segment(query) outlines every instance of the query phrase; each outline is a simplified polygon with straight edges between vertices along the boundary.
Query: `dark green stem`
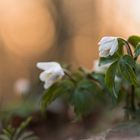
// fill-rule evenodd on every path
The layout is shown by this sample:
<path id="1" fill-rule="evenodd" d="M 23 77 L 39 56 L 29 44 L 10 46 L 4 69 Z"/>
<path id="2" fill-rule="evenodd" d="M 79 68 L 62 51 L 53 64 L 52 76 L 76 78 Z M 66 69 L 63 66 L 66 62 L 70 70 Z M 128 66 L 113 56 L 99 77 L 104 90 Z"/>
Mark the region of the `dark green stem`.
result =
<path id="1" fill-rule="evenodd" d="M 67 77 L 69 77 L 70 80 L 74 83 L 76 83 L 75 79 L 73 78 L 68 70 L 64 69 L 64 72 Z"/>
<path id="2" fill-rule="evenodd" d="M 100 84 L 100 82 L 92 76 L 89 74 L 87 74 L 87 78 L 94 81 L 95 82 L 96 82 Z"/>
<path id="3" fill-rule="evenodd" d="M 133 112 L 135 112 L 136 109 L 135 104 L 135 88 L 132 84 L 131 91 L 131 107 Z"/>
<path id="4" fill-rule="evenodd" d="M 131 87 L 131 99 L 130 104 L 131 102 L 131 108 L 134 113 L 136 109 L 135 104 L 135 88 L 133 84 Z M 127 41 L 126 42 L 126 46 L 128 54 L 134 59 L 133 54 L 129 45 Z M 135 69 L 133 69 L 134 71 L 135 73 Z"/>
<path id="5" fill-rule="evenodd" d="M 132 111 L 135 112 L 136 109 L 135 104 L 135 88 L 133 84 L 131 87 L 131 95 L 130 93 L 131 99 L 130 98 L 131 107 Z M 124 41 L 127 51 L 128 54 L 134 59 L 134 58 L 131 48 L 129 44 L 126 40 L 122 39 Z M 135 73 L 135 69 L 133 69 L 134 71 Z"/>
<path id="6" fill-rule="evenodd" d="M 128 112 L 125 113 L 129 114 L 129 112 L 128 108 L 129 110 L 129 105 L 130 103 L 130 107 L 133 113 L 134 113 L 136 109 L 135 104 L 135 86 L 133 85 L 132 84 L 130 94 L 126 95 L 126 110 L 127 108 L 126 112 L 127 110 Z M 135 59 L 132 52 L 131 48 L 129 44 L 125 39 L 120 38 L 118 39 L 122 40 L 126 48 L 127 52 L 128 56 L 129 54 L 135 61 Z M 135 69 L 132 70 L 135 72 Z M 128 119 L 129 117 L 129 116 L 128 114 Z M 130 100 L 129 98 L 130 96 Z"/>
<path id="7" fill-rule="evenodd" d="M 128 42 L 126 40 L 125 44 L 126 44 L 127 53 L 133 58 L 134 58 L 133 55 L 131 48 Z"/>

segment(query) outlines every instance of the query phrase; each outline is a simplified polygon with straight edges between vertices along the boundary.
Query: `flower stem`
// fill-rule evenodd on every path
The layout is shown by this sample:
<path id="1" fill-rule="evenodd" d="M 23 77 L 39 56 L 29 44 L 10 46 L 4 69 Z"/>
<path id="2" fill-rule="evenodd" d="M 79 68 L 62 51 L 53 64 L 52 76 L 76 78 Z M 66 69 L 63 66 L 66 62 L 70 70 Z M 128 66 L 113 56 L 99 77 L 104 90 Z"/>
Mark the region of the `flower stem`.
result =
<path id="1" fill-rule="evenodd" d="M 133 84 L 131 87 L 131 99 L 130 104 L 131 102 L 131 108 L 134 113 L 136 109 L 135 104 L 135 88 Z M 130 47 L 127 41 L 126 42 L 126 46 L 128 54 L 134 59 L 131 48 Z M 135 72 L 135 69 L 132 70 Z"/>
<path id="2" fill-rule="evenodd" d="M 131 108 L 134 113 L 136 109 L 135 104 L 135 87 L 133 85 L 131 88 Z"/>
<path id="3" fill-rule="evenodd" d="M 98 83 L 101 84 L 100 81 L 93 77 L 89 74 L 87 74 L 87 78 L 91 79 L 89 80 L 93 80 L 93 81 Z"/>
<path id="4" fill-rule="evenodd" d="M 76 83 L 75 79 L 71 76 L 71 74 L 68 70 L 64 69 L 64 72 L 67 77 L 74 83 Z"/>
<path id="5" fill-rule="evenodd" d="M 129 94 L 127 95 L 128 97 L 126 97 L 126 105 L 129 110 L 129 106 L 130 107 L 132 112 L 135 113 L 136 109 L 135 102 L 135 86 L 133 85 L 131 85 L 131 89 L 130 96 Z M 126 48 L 127 52 L 128 56 L 129 54 L 134 60 L 137 58 L 134 58 L 131 48 L 129 44 L 125 39 L 120 38 L 118 39 L 122 40 Z M 129 114 L 127 111 L 126 113 L 129 119 Z M 132 70 L 135 72 L 135 69 Z M 129 99 L 129 95 L 130 97 L 130 101 Z M 132 117 L 133 119 L 133 116 Z"/>
<path id="6" fill-rule="evenodd" d="M 131 92 L 130 96 L 131 96 L 130 102 L 132 111 L 135 112 L 136 109 L 135 104 L 135 88 L 133 84 L 131 87 Z M 134 59 L 135 59 L 132 52 L 131 48 L 129 44 L 126 40 L 122 39 L 125 44 L 127 51 L 128 55 L 129 55 Z M 135 69 L 132 70 L 135 72 Z"/>
<path id="7" fill-rule="evenodd" d="M 121 38 L 120 39 L 124 42 L 128 55 L 129 55 L 134 59 L 132 51 L 130 46 L 128 42 L 125 40 Z"/>

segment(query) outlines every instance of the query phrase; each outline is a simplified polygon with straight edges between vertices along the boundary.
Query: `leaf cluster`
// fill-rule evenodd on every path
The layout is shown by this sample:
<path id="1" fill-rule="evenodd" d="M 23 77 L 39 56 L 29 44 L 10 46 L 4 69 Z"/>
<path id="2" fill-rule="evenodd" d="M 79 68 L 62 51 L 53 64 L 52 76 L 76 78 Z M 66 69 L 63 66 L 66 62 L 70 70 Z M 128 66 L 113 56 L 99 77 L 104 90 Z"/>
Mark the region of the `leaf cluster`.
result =
<path id="1" fill-rule="evenodd" d="M 35 136 L 35 134 L 31 131 L 26 131 L 26 129 L 29 124 L 31 120 L 31 118 L 29 118 L 22 123 L 21 124 L 17 129 L 12 127 L 10 124 L 7 128 L 6 128 L 1 131 L 4 133 L 0 134 L 0 140 L 39 140 L 39 138 Z"/>
<path id="2" fill-rule="evenodd" d="M 60 97 L 64 99 L 68 102 L 68 104 L 74 107 L 74 111 L 76 115 L 77 119 L 81 119 L 81 117 L 85 116 L 91 113 L 95 107 L 102 104 L 104 100 L 103 91 L 103 87 L 101 83 L 103 83 L 104 77 L 105 76 L 99 75 L 101 74 L 97 75 L 94 73 L 88 73 L 82 69 L 80 68 L 79 70 L 75 72 L 71 72 L 71 78 L 66 78 L 56 83 L 47 90 L 44 92 L 41 103 L 42 110 L 45 111 L 48 105 L 52 102 L 57 98 Z M 72 78 L 73 80 L 70 79 Z"/>

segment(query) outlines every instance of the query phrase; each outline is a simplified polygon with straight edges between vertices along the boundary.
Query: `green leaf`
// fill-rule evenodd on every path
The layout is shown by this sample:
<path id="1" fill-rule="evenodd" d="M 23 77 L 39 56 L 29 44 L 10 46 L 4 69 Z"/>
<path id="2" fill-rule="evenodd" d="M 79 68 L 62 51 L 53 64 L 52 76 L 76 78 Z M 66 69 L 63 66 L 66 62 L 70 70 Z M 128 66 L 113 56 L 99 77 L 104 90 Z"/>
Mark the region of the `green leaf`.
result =
<path id="1" fill-rule="evenodd" d="M 89 111 L 91 107 L 91 105 L 93 98 L 92 98 L 90 93 L 87 91 L 82 91 L 77 89 L 73 95 L 72 99 L 72 103 L 74 106 L 74 110 L 77 116 L 80 117 L 84 115 L 88 114 Z"/>
<path id="2" fill-rule="evenodd" d="M 80 80 L 84 78 L 83 77 L 84 73 L 79 70 L 80 71 L 77 71 L 73 73 L 72 73 L 71 77 L 76 81 L 74 82 L 82 81 Z"/>
<path id="3" fill-rule="evenodd" d="M 140 41 L 140 36 L 133 35 L 128 38 L 128 41 L 135 49 L 137 45 Z"/>
<path id="4" fill-rule="evenodd" d="M 93 107 L 94 101 L 95 100 L 97 95 L 101 92 L 98 86 L 92 81 L 87 79 L 84 79 L 80 81 L 77 86 L 74 92 L 71 96 L 70 99 L 70 103 L 74 106 L 74 110 L 76 114 L 77 119 L 78 118 L 82 118 L 81 117 L 86 115 L 90 113 Z"/>
<path id="5" fill-rule="evenodd" d="M 30 118 L 26 118 L 28 119 L 21 123 L 21 124 L 17 129 L 14 135 L 13 139 L 17 140 L 20 136 L 22 133 L 26 128 L 28 126 L 32 119 L 32 117 L 28 117 Z"/>
<path id="6" fill-rule="evenodd" d="M 116 62 L 115 62 L 112 64 L 111 65 L 108 69 L 105 76 L 105 82 L 107 86 L 113 93 L 116 98 L 117 96 L 117 94 L 115 88 L 115 76 L 117 68 L 118 62 L 117 60 Z"/>
<path id="7" fill-rule="evenodd" d="M 99 82 L 101 86 L 105 86 L 105 84 L 104 79 L 105 75 L 101 73 L 92 72 L 90 75 L 92 78 Z"/>
<path id="8" fill-rule="evenodd" d="M 42 98 L 41 105 L 42 111 L 45 111 L 48 105 L 58 97 L 62 95 L 67 93 L 70 94 L 74 88 L 74 85 L 72 81 L 68 80 L 64 80 L 58 83 L 56 83 L 47 90 L 45 91 Z"/>
<path id="9" fill-rule="evenodd" d="M 119 62 L 119 71 L 124 78 L 125 79 L 129 81 L 132 85 L 136 85 L 137 83 L 136 75 L 134 71 L 135 66 L 135 62 L 132 58 L 127 55 L 126 55 L 122 57 Z"/>
<path id="10" fill-rule="evenodd" d="M 41 140 L 37 137 L 36 137 L 34 133 L 30 131 L 28 133 L 28 131 L 24 133 L 19 137 L 19 139 L 17 140 Z"/>
<path id="11" fill-rule="evenodd" d="M 137 58 L 140 54 L 140 43 L 137 44 L 134 54 L 135 52 L 135 56 L 134 56 L 137 60 Z"/>
<path id="12" fill-rule="evenodd" d="M 136 68 L 136 63 L 133 58 L 129 55 L 124 55 L 120 60 L 121 62 L 129 65 L 134 69 Z"/>
<path id="13" fill-rule="evenodd" d="M 100 57 L 100 64 L 104 64 L 111 63 L 118 60 L 120 56 L 118 55 L 119 53 L 120 52 L 116 53 L 112 56 L 104 57 Z"/>
<path id="14" fill-rule="evenodd" d="M 119 39 L 118 40 L 118 49 L 116 54 L 119 56 L 122 56 L 124 54 L 124 50 L 123 46 L 125 45 L 123 40 Z"/>
<path id="15" fill-rule="evenodd" d="M 124 88 L 121 88 L 119 91 L 117 100 L 116 104 L 117 102 L 117 105 L 126 99 L 127 90 L 126 92 Z"/>
<path id="16" fill-rule="evenodd" d="M 23 122 L 21 124 L 18 128 L 14 128 L 10 125 L 8 125 L 6 129 L 3 129 L 3 134 L 0 135 L 0 140 L 38 140 L 40 139 L 36 136 L 35 135 L 34 133 L 30 131 L 26 131 L 26 129 L 29 124 L 31 120 L 31 117 L 28 118 Z"/>
<path id="17" fill-rule="evenodd" d="M 6 128 L 8 129 L 4 129 L 2 130 L 5 135 L 10 139 L 12 137 L 12 133 L 15 132 L 11 130 L 13 129 Z"/>
<path id="18" fill-rule="evenodd" d="M 11 140 L 7 135 L 1 134 L 0 136 L 0 140 Z"/>

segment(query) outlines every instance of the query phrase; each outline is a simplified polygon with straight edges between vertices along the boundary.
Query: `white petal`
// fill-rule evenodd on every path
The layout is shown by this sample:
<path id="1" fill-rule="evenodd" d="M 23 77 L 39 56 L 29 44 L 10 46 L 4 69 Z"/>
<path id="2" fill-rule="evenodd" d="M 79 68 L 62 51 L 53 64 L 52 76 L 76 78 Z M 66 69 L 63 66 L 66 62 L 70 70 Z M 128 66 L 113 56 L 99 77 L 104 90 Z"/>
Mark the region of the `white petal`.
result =
<path id="1" fill-rule="evenodd" d="M 115 37 L 110 36 L 106 36 L 104 37 L 100 40 L 98 44 L 100 45 L 105 43 L 108 42 L 112 41 L 113 40 L 117 38 Z"/>
<path id="2" fill-rule="evenodd" d="M 62 77 L 65 75 L 63 70 L 61 70 L 59 75 Z"/>
<path id="3" fill-rule="evenodd" d="M 52 83 L 56 81 L 60 76 L 57 74 L 52 74 L 48 79 L 47 78 L 45 82 L 51 81 Z"/>
<path id="4" fill-rule="evenodd" d="M 54 83 L 60 79 L 64 76 L 64 72 L 62 67 L 61 67 L 59 63 L 53 62 L 40 62 L 42 63 L 37 63 L 37 67 L 43 70 L 44 70 L 40 75 L 40 80 L 44 82 L 45 82 L 44 87 L 46 89 L 48 88 Z"/>
<path id="5" fill-rule="evenodd" d="M 46 81 L 44 84 L 44 88 L 47 89 L 52 86 L 54 82 L 52 81 Z"/>
<path id="6" fill-rule="evenodd" d="M 102 57 L 106 57 L 110 55 L 112 55 L 117 51 L 118 47 L 118 42 L 117 37 L 105 36 L 107 37 L 103 37 L 99 43 L 100 47 L 99 45 L 99 55 Z"/>
<path id="7" fill-rule="evenodd" d="M 60 68 L 61 67 L 59 63 L 53 62 L 39 62 L 38 64 L 37 62 L 37 67 L 40 69 L 45 70 L 54 68 L 59 67 Z"/>
<path id="8" fill-rule="evenodd" d="M 60 70 L 58 73 L 54 73 L 49 77 L 48 81 L 54 81 L 54 82 L 62 78 L 63 76 Z"/>
<path id="9" fill-rule="evenodd" d="M 58 68 L 53 69 L 53 73 L 62 77 L 64 76 L 64 70 L 60 67 L 56 67 Z"/>
<path id="10" fill-rule="evenodd" d="M 112 56 L 118 49 L 118 41 L 116 40 L 115 39 L 114 43 L 111 48 L 109 54 Z"/>
<path id="11" fill-rule="evenodd" d="M 99 60 L 95 60 L 94 62 L 94 66 L 93 70 L 98 73 L 103 73 L 104 74 L 112 63 L 102 64 L 99 63 Z"/>
<path id="12" fill-rule="evenodd" d="M 45 81 L 46 79 L 46 77 L 48 73 L 45 71 L 41 73 L 39 77 L 41 81 Z"/>
<path id="13" fill-rule="evenodd" d="M 48 79 L 45 80 L 44 87 L 46 89 L 53 85 L 55 83 L 62 78 L 62 76 L 55 74 L 51 75 Z"/>
<path id="14" fill-rule="evenodd" d="M 100 51 L 99 54 L 100 57 L 108 57 L 109 55 L 109 50 L 102 50 L 104 51 Z"/>
<path id="15" fill-rule="evenodd" d="M 110 46 L 111 43 L 106 43 L 99 46 L 99 51 L 103 50 L 107 50 L 111 48 L 111 44 Z"/>

